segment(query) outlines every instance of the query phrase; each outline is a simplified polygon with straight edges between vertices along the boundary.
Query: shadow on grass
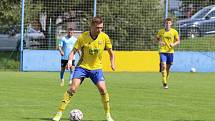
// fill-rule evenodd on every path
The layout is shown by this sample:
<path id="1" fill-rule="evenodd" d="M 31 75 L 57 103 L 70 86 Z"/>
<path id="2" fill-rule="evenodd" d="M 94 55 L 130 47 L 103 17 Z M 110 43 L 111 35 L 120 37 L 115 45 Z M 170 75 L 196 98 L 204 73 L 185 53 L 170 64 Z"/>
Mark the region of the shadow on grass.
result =
<path id="1" fill-rule="evenodd" d="M 45 121 L 52 121 L 52 118 L 24 118 L 22 119 L 28 120 L 32 120 Z M 105 120 L 82 120 L 85 121 L 107 121 Z M 69 121 L 68 118 L 62 118 L 61 121 Z"/>

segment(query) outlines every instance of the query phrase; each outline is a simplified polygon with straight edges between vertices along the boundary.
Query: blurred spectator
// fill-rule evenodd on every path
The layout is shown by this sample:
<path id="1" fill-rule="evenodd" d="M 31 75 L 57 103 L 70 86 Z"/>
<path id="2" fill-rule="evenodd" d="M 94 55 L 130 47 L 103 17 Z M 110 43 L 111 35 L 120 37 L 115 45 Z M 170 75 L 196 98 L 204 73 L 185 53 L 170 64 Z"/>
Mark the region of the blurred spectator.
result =
<path id="1" fill-rule="evenodd" d="M 194 11 L 193 4 L 189 4 L 189 5 L 185 10 L 185 15 L 188 19 L 189 18 L 194 14 Z"/>
<path id="2" fill-rule="evenodd" d="M 43 32 L 43 30 L 40 22 L 38 21 L 40 20 L 36 20 L 32 21 L 29 25 L 27 31 L 28 29 L 28 33 L 34 33 L 39 32 Z"/>

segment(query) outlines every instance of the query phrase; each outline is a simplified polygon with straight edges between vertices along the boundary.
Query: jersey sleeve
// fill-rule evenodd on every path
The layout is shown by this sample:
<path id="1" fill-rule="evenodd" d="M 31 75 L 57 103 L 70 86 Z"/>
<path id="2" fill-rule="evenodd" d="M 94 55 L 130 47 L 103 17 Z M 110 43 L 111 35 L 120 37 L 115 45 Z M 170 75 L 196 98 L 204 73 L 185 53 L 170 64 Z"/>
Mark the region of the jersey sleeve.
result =
<path id="1" fill-rule="evenodd" d="M 179 35 L 177 31 L 175 30 L 174 38 L 179 38 Z"/>
<path id="2" fill-rule="evenodd" d="M 108 35 L 107 34 L 105 41 L 105 49 L 111 49 L 112 47 L 111 41 Z"/>
<path id="3" fill-rule="evenodd" d="M 64 38 L 60 39 L 58 46 L 62 47 L 63 45 L 63 39 Z"/>

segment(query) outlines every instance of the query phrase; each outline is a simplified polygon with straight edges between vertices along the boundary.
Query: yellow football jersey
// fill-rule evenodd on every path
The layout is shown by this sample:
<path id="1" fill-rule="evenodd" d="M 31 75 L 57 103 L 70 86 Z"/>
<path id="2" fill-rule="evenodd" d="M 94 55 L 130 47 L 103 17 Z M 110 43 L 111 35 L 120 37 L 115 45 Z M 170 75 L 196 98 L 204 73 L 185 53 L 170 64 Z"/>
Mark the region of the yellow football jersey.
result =
<path id="1" fill-rule="evenodd" d="M 160 52 L 167 53 L 174 53 L 174 48 L 170 46 L 170 43 L 174 43 L 176 40 L 176 38 L 179 38 L 178 32 L 174 29 L 172 27 L 169 31 L 165 31 L 165 29 L 162 29 L 158 32 L 157 37 L 157 38 L 161 38 L 161 42 L 162 40 L 165 44 L 164 46 L 160 46 L 159 49 Z"/>
<path id="2" fill-rule="evenodd" d="M 81 50 L 81 56 L 79 61 L 77 65 L 81 67 L 89 70 L 102 69 L 102 55 L 104 50 L 112 48 L 112 45 L 108 35 L 103 32 L 101 32 L 95 40 L 93 39 L 92 38 L 89 31 L 86 31 L 79 36 L 77 41 L 74 47 L 75 48 L 78 50 Z"/>

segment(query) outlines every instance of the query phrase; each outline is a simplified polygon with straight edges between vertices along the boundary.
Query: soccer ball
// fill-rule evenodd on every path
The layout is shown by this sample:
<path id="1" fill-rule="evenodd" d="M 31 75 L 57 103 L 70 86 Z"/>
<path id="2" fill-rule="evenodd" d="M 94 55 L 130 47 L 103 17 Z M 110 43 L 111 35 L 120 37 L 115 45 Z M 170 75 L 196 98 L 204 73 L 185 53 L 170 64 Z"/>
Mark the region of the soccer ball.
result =
<path id="1" fill-rule="evenodd" d="M 190 71 L 191 72 L 196 72 L 196 70 L 193 66 Z"/>
<path id="2" fill-rule="evenodd" d="M 72 121 L 81 121 L 83 118 L 83 113 L 78 109 L 74 109 L 70 111 L 69 116 L 69 120 Z"/>

